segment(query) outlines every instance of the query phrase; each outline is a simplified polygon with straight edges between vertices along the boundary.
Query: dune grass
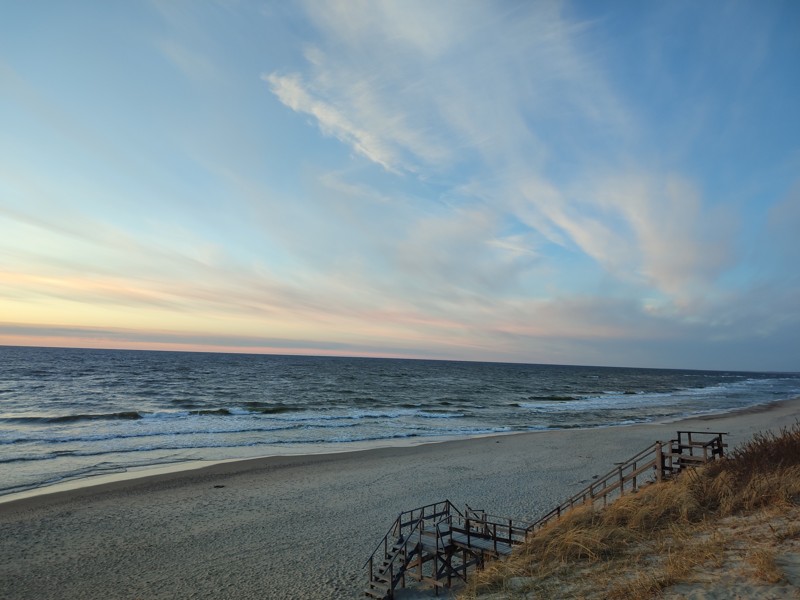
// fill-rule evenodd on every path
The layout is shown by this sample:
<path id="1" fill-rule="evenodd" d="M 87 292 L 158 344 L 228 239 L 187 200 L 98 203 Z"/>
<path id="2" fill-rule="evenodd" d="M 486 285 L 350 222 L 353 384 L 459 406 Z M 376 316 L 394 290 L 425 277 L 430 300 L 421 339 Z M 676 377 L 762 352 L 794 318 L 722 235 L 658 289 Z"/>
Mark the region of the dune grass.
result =
<path id="1" fill-rule="evenodd" d="M 494 562 L 472 576 L 461 596 L 464 600 L 486 596 L 520 598 L 533 591 L 536 598 L 590 598 L 635 599 L 653 597 L 666 587 L 691 579 L 698 570 L 718 570 L 729 555 L 726 549 L 742 547 L 742 572 L 749 577 L 772 583 L 781 581 L 781 571 L 775 565 L 776 547 L 787 540 L 800 539 L 800 440 L 800 422 L 777 433 L 760 433 L 728 454 L 726 458 L 685 472 L 672 480 L 647 486 L 635 494 L 623 496 L 605 508 L 579 507 L 536 533 L 529 542 L 507 560 Z M 765 526 L 757 531 L 770 531 L 768 536 L 754 534 L 754 519 Z"/>

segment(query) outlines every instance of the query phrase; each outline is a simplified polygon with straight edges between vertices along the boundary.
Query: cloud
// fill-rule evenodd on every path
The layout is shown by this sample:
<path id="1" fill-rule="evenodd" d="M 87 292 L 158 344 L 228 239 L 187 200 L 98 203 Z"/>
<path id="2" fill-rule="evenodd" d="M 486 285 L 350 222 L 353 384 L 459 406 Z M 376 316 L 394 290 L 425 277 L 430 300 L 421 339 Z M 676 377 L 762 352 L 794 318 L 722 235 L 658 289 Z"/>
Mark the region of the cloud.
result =
<path id="1" fill-rule="evenodd" d="M 390 171 L 397 171 L 399 159 L 379 134 L 357 126 L 348 119 L 343 113 L 330 103 L 314 98 L 303 84 L 299 75 L 280 76 L 273 73 L 261 77 L 270 84 L 270 89 L 283 104 L 295 111 L 311 115 L 316 119 L 322 133 L 336 138 L 346 144 L 351 145 L 356 152 Z"/>
<path id="2" fill-rule="evenodd" d="M 476 11 L 476 4 L 444 2 L 432 4 L 418 0 L 410 0 L 405 2 L 357 0 L 353 2 L 345 0 L 335 0 L 327 3 L 305 2 L 307 14 L 320 30 L 358 52 L 370 49 L 374 46 L 388 43 L 430 58 L 449 50 L 454 39 L 463 35 Z"/>
<path id="3" fill-rule="evenodd" d="M 554 191 L 557 185 L 544 176 L 548 156 L 556 152 L 562 136 L 554 136 L 548 129 L 553 118 L 564 124 L 576 119 L 570 130 L 582 125 L 628 131 L 628 119 L 617 98 L 594 67 L 593 60 L 578 47 L 587 25 L 568 21 L 561 3 L 545 3 L 513 10 L 478 3 L 422 4 L 412 11 L 404 3 L 376 2 L 358 8 L 348 3 L 310 4 L 307 12 L 321 34 L 317 44 L 306 49 L 307 72 L 262 75 L 279 101 L 294 111 L 311 116 L 324 134 L 334 137 L 393 174 L 410 173 L 422 181 L 431 181 L 440 188 L 431 191 L 458 204 L 482 202 L 486 224 L 522 220 L 538 234 L 563 245 L 570 236 L 582 250 L 594 242 L 593 254 L 598 257 L 603 241 L 598 237 L 614 238 L 614 233 L 562 203 L 537 203 L 538 217 L 516 213 L 520 208 L 519 189 L 535 178 Z M 508 255 L 496 251 L 500 246 L 488 240 L 504 239 L 508 234 L 497 231 L 483 236 L 487 242 L 480 246 L 486 257 L 463 268 L 506 271 Z M 452 245 L 442 238 L 436 251 L 429 239 L 423 244 L 438 256 L 449 252 L 458 257 L 463 247 L 451 236 Z M 469 229 L 469 211 L 454 210 L 440 219 L 454 221 L 452 228 Z M 408 226 L 421 236 L 427 216 Z M 531 242 L 531 233 L 514 232 L 516 239 Z M 476 272 L 473 282 L 486 281 L 484 276 Z M 478 196 L 470 188 L 480 180 Z M 492 39 L 492 44 L 477 43 L 481 39 Z M 422 274 L 430 271 L 430 266 L 418 270 Z"/>
<path id="4" fill-rule="evenodd" d="M 309 4 L 307 13 L 322 37 L 317 44 L 306 48 L 307 74 L 274 72 L 263 76 L 279 100 L 294 110 L 312 116 L 325 133 L 336 137 L 364 156 L 391 171 L 411 171 L 426 176 L 459 166 L 470 156 L 480 157 L 486 167 L 497 168 L 499 161 L 539 162 L 548 152 L 541 139 L 557 145 L 570 136 L 551 134 L 553 120 L 563 125 L 585 121 L 611 135 L 626 131 L 629 117 L 608 85 L 598 76 L 591 57 L 579 49 L 579 39 L 587 26 L 565 19 L 561 2 L 541 3 L 515 9 L 482 3 L 420 3 L 411 8 L 404 2 L 370 2 L 358 7 L 350 3 Z"/>
<path id="5" fill-rule="evenodd" d="M 614 229 L 620 240 L 616 243 L 606 230 L 597 247 L 617 249 L 617 254 L 608 264 L 621 277 L 632 270 L 646 282 L 683 305 L 709 293 L 722 271 L 733 262 L 734 252 L 730 242 L 733 238 L 735 223 L 729 215 L 721 209 L 714 210 L 705 208 L 699 193 L 691 182 L 680 176 L 671 174 L 649 175 L 640 173 L 620 176 L 590 183 L 582 192 L 589 195 L 589 203 L 605 211 L 605 222 L 621 221 L 623 226 Z M 598 252 L 587 249 L 592 255 L 599 256 Z"/>
<path id="6" fill-rule="evenodd" d="M 535 265 L 536 253 L 526 242 L 525 235 L 502 237 L 494 214 L 488 210 L 465 209 L 438 216 L 418 220 L 408 233 L 407 237 L 397 244 L 393 263 L 407 285 L 412 282 L 419 286 L 417 293 L 430 296 L 439 295 L 446 297 L 452 294 L 469 293 L 500 297 L 519 286 L 520 278 Z"/>
<path id="7" fill-rule="evenodd" d="M 28 325 L 0 322 L 0 343 L 29 345 L 31 341 L 73 347 L 132 349 L 144 349 L 204 351 L 217 352 L 221 351 L 247 353 L 252 352 L 264 353 L 332 355 L 359 353 L 363 355 L 406 357 L 402 348 L 395 350 L 381 346 L 373 348 L 363 345 L 313 339 L 305 339 L 198 333 L 175 330 L 147 330 L 116 327 L 98 327 L 51 325 L 46 324 Z"/>
<path id="8" fill-rule="evenodd" d="M 311 116 L 322 131 L 395 175 L 403 173 L 434 185 L 429 191 L 438 198 L 447 197 L 452 209 L 435 214 L 403 214 L 406 226 L 393 232 L 400 240 L 390 261 L 408 289 L 460 296 L 464 293 L 489 295 L 488 289 L 507 290 L 514 281 L 520 294 L 543 288 L 524 279 L 535 277 L 530 258 L 536 254 L 540 263 L 554 265 L 544 245 L 586 256 L 622 286 L 658 300 L 661 312 L 699 316 L 723 296 L 713 291 L 715 284 L 736 259 L 733 242 L 738 223 L 723 209 L 709 209 L 696 183 L 687 174 L 638 164 L 636 153 L 642 143 L 643 123 L 612 83 L 599 59 L 587 51 L 595 23 L 572 20 L 564 3 L 554 2 L 510 8 L 489 3 L 421 4 L 410 11 L 405 3 L 371 2 L 361 6 L 338 2 L 306 5 L 320 38 L 305 50 L 306 69 L 301 73 L 263 75 L 275 97 L 294 111 Z M 505 239 L 523 241 L 524 253 L 503 251 Z M 564 161 L 572 166 L 567 177 L 559 172 Z M 614 150 L 598 157 L 598 146 Z M 503 230 L 509 223 L 518 223 L 517 229 Z"/>

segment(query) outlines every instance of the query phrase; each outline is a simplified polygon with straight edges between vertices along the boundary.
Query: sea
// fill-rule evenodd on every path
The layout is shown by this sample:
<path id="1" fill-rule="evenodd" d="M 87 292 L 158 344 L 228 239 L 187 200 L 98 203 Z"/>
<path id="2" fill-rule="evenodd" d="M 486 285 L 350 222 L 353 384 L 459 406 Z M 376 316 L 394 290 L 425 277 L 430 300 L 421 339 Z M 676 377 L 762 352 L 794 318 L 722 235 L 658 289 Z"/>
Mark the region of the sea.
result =
<path id="1" fill-rule="evenodd" d="M 297 453 L 330 452 L 527 431 L 615 426 L 669 420 L 694 415 L 730 411 L 800 396 L 800 373 L 772 373 L 650 369 L 390 359 L 13 347 L 0 347 L 0 495 L 33 489 L 59 482 L 165 464 Z"/>

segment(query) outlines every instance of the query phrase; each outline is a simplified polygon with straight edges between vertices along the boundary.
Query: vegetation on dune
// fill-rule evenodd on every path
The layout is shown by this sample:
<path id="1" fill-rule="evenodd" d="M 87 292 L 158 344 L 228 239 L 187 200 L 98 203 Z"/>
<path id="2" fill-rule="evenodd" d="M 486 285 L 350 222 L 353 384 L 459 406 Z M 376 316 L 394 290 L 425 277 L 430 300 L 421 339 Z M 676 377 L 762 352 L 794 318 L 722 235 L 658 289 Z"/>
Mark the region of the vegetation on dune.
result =
<path id="1" fill-rule="evenodd" d="M 513 598 L 650 598 L 673 584 L 698 579 L 698 571 L 712 573 L 739 552 L 739 575 L 769 583 L 779 583 L 784 576 L 775 563 L 777 549 L 784 543 L 800 543 L 800 422 L 777 433 L 760 433 L 728 454 L 726 458 L 686 471 L 673 480 L 647 486 L 635 494 L 623 496 L 605 508 L 579 507 L 540 531 L 508 560 L 495 562 L 473 575 L 461 597 L 468 599 L 480 597 Z"/>

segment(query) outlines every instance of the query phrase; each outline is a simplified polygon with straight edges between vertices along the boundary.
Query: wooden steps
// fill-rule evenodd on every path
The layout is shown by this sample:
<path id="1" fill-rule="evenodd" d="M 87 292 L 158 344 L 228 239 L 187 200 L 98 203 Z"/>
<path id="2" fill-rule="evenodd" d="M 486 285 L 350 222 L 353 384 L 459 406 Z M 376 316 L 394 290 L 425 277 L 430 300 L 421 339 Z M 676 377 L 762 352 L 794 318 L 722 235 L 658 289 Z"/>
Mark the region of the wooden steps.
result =
<path id="1" fill-rule="evenodd" d="M 391 589 L 391 583 L 374 580 L 369 582 L 368 586 L 365 590 L 365 595 L 378 600 L 383 600 L 387 598 Z"/>

